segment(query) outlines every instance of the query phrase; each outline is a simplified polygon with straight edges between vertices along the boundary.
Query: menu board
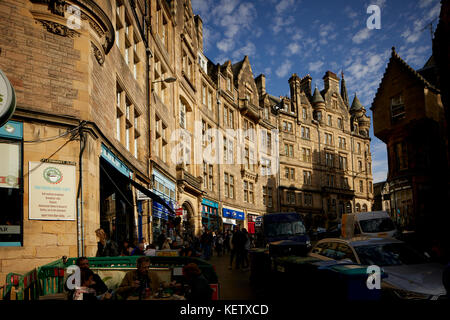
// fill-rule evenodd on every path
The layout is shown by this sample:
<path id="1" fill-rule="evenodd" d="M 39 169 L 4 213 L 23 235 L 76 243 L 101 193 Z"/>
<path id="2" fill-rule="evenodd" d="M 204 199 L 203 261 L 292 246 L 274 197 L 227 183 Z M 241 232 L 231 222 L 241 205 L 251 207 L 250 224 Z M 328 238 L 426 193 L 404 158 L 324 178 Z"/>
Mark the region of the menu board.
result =
<path id="1" fill-rule="evenodd" d="M 76 166 L 72 165 L 48 163 L 36 162 L 29 162 L 29 219 L 42 220 L 76 220 Z"/>

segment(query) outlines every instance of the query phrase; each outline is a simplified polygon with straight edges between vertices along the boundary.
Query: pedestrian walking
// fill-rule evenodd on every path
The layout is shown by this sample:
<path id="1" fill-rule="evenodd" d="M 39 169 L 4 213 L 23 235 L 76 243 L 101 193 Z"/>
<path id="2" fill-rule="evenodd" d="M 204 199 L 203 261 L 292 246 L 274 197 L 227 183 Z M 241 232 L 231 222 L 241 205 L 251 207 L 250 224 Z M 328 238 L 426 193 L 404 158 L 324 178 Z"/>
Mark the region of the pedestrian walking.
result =
<path id="1" fill-rule="evenodd" d="M 246 268 L 245 267 L 245 247 L 247 240 L 247 232 L 245 228 L 243 228 L 242 231 L 238 231 L 235 235 L 235 240 L 233 244 L 235 248 L 236 252 L 236 269 Z"/>
<path id="2" fill-rule="evenodd" d="M 231 234 L 229 230 L 226 230 L 224 238 L 223 248 L 225 253 L 230 253 L 231 251 L 230 243 L 231 239 Z"/>
<path id="3" fill-rule="evenodd" d="M 230 271 L 232 269 L 233 261 L 236 257 L 236 267 L 239 268 L 238 263 L 238 256 L 237 258 L 240 238 L 240 235 L 239 226 L 235 226 L 231 235 L 230 240 L 230 250 L 231 248 L 230 255 L 230 263 L 229 267 Z"/>
<path id="4" fill-rule="evenodd" d="M 219 257 L 222 256 L 223 252 L 223 244 L 224 240 L 223 239 L 223 235 L 219 233 L 216 238 L 215 245 L 217 254 Z"/>

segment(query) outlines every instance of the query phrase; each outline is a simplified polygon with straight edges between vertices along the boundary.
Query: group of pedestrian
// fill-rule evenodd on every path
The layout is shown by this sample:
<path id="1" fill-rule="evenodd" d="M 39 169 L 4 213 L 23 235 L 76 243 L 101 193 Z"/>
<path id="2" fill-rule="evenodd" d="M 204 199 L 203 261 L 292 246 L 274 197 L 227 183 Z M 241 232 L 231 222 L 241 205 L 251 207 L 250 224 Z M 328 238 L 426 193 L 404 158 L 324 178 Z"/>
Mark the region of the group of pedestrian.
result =
<path id="1" fill-rule="evenodd" d="M 249 266 L 248 252 L 253 246 L 252 242 L 253 242 L 252 236 L 248 234 L 247 230 L 243 227 L 241 231 L 239 227 L 240 226 L 236 226 L 233 231 L 230 237 L 230 254 L 229 269 L 232 270 L 233 268 L 233 262 L 235 259 L 235 268 L 238 270 L 242 269 L 244 271 L 248 270 Z"/>

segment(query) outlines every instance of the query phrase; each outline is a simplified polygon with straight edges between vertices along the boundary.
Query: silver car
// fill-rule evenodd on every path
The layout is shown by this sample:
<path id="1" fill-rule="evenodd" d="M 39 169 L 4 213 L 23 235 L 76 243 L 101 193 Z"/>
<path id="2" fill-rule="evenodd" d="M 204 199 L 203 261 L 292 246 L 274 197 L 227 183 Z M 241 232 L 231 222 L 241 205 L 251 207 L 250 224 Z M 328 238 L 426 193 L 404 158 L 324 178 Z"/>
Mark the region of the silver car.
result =
<path id="1" fill-rule="evenodd" d="M 323 239 L 317 242 L 308 255 L 323 260 L 348 260 L 356 264 L 367 265 L 375 265 L 381 267 L 388 276 L 382 282 L 383 293 L 403 299 L 425 299 L 436 300 L 446 295 L 446 291 L 442 281 L 444 266 L 436 263 L 431 263 L 425 255 L 418 252 L 403 242 L 395 239 L 389 238 L 358 237 L 349 239 L 331 238 Z"/>

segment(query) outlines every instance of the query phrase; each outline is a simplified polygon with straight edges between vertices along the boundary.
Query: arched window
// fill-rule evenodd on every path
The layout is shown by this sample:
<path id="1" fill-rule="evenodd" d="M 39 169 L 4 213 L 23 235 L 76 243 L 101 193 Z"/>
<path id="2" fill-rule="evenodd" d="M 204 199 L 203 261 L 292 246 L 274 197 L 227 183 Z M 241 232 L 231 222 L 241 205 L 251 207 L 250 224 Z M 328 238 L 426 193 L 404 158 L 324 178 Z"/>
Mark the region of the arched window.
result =
<path id="1" fill-rule="evenodd" d="M 346 213 L 352 213 L 352 204 L 349 202 L 347 202 L 346 205 Z"/>
<path id="2" fill-rule="evenodd" d="M 356 212 L 361 212 L 361 206 L 358 202 L 355 207 L 356 207 Z"/>
<path id="3" fill-rule="evenodd" d="M 366 209 L 368 209 L 366 204 L 363 204 L 362 208 L 362 212 L 367 212 L 368 210 Z"/>

